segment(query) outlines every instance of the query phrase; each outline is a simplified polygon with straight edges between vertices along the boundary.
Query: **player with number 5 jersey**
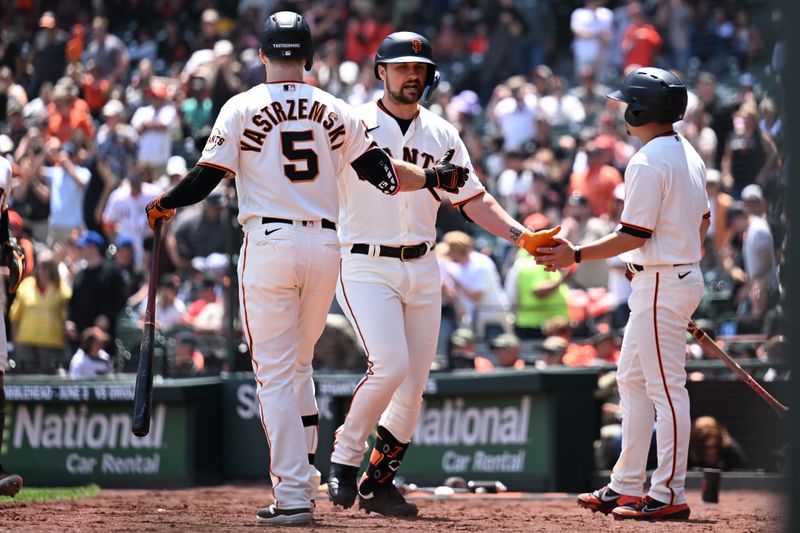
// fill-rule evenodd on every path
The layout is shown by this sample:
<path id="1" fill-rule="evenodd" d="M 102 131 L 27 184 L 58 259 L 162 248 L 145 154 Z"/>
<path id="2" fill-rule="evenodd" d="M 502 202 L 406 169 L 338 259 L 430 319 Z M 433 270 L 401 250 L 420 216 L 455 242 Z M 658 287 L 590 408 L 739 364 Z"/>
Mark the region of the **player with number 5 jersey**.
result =
<path id="1" fill-rule="evenodd" d="M 337 185 L 346 169 L 351 168 L 376 197 L 429 187 L 456 193 L 467 180 L 468 170 L 443 158 L 428 170 L 391 158 L 375 144 L 365 125 L 346 103 L 321 90 L 302 82 L 303 68 L 310 70 L 313 59 L 313 45 L 308 25 L 299 13 L 279 12 L 267 17 L 262 31 L 260 57 L 266 68 L 267 82 L 233 97 L 223 106 L 197 166 L 172 189 L 149 204 L 146 210 L 152 226 L 157 218 L 171 218 L 175 208 L 193 204 L 208 195 L 226 176 L 235 177 L 239 204 L 238 220 L 246 233 L 238 264 L 242 329 L 250 351 L 256 381 L 261 422 L 270 446 L 270 471 L 274 497 L 273 504 L 258 511 L 258 521 L 273 525 L 309 524 L 319 478 L 314 463 L 318 431 L 318 414 L 312 377 L 313 348 L 323 330 L 335 288 L 340 254 L 335 222 L 339 212 Z"/>

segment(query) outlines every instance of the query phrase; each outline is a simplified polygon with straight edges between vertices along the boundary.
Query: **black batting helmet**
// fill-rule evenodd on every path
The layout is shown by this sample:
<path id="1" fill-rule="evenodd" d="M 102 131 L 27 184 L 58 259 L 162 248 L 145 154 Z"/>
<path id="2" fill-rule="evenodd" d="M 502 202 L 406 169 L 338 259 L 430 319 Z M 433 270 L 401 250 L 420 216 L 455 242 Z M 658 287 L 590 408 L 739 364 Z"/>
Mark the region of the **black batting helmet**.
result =
<path id="1" fill-rule="evenodd" d="M 620 89 L 609 94 L 608 98 L 623 102 L 628 104 L 625 114 L 625 121 L 632 126 L 640 126 L 653 122 L 673 123 L 682 119 L 687 105 L 687 89 L 683 82 L 676 76 L 670 72 L 659 68 L 646 67 L 636 69 L 625 77 Z"/>
<path id="2" fill-rule="evenodd" d="M 374 74 L 379 80 L 378 65 L 392 63 L 425 63 L 431 66 L 427 70 L 424 93 L 424 97 L 426 101 L 439 82 L 439 74 L 433 58 L 432 47 L 429 41 L 423 36 L 414 32 L 403 31 L 393 33 L 386 37 L 381 44 L 375 56 Z"/>
<path id="3" fill-rule="evenodd" d="M 289 11 L 281 11 L 268 16 L 264 23 L 261 35 L 261 47 L 265 56 L 280 58 L 302 58 L 306 59 L 305 70 L 310 71 L 313 64 L 314 46 L 309 26 L 300 14 Z"/>

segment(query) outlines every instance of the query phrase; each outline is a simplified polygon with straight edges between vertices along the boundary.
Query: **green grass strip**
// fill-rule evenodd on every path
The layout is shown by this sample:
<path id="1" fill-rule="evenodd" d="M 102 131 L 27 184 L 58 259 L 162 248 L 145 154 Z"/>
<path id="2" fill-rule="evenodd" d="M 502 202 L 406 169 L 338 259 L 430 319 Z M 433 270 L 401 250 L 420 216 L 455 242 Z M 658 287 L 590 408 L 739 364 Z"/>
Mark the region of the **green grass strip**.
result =
<path id="1" fill-rule="evenodd" d="M 10 497 L 0 496 L 0 505 L 27 502 L 44 502 L 58 500 L 72 500 L 86 498 L 98 495 L 101 489 L 98 485 L 94 484 L 84 486 L 72 487 L 33 488 L 23 487 L 15 497 Z"/>

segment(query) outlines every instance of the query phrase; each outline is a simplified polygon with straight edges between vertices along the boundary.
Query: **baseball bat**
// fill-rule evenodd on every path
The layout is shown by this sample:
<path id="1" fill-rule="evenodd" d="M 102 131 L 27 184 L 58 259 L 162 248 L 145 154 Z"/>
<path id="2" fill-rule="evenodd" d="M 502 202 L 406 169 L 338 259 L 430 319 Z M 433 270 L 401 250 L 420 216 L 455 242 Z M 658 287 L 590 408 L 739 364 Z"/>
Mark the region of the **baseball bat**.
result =
<path id="1" fill-rule="evenodd" d="M 781 403 L 767 391 L 701 329 L 697 325 L 694 321 L 690 321 L 687 328 L 689 332 L 707 352 L 711 353 L 720 360 L 740 378 L 747 385 L 766 401 L 775 412 L 781 417 L 790 409 Z"/>
<path id="2" fill-rule="evenodd" d="M 155 306 L 158 281 L 158 272 L 162 219 L 156 219 L 153 235 L 153 243 L 146 309 L 144 319 L 143 335 L 140 350 L 134 396 L 134 405 L 132 429 L 135 436 L 144 437 L 149 433 L 151 417 L 153 378 L 153 355 L 155 332 Z"/>

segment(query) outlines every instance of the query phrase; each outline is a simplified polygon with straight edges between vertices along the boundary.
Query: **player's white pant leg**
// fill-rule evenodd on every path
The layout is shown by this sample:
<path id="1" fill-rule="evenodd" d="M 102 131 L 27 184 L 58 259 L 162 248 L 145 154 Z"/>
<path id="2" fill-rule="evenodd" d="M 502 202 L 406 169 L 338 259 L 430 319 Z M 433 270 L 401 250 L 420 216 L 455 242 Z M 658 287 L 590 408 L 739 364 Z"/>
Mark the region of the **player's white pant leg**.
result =
<path id="1" fill-rule="evenodd" d="M 325 295 L 323 286 L 314 287 L 313 277 L 304 275 L 312 256 L 319 255 L 331 237 L 335 239 L 332 231 L 320 228 L 315 232 L 303 231 L 287 225 L 269 236 L 264 235 L 263 226 L 254 225 L 247 229 L 239 266 L 241 307 L 246 336 L 251 349 L 262 423 L 270 446 L 270 469 L 276 505 L 285 509 L 308 507 L 309 487 L 311 471 L 308 461 L 304 429 L 294 390 L 297 360 L 297 344 L 301 302 L 300 294 L 303 288 L 319 300 L 319 305 L 327 311 L 334 288 L 329 286 Z"/>
<path id="2" fill-rule="evenodd" d="M 407 340 L 409 359 L 409 368 L 406 378 L 394 394 L 388 407 L 380 418 L 380 425 L 384 426 L 401 442 L 409 442 L 415 430 L 421 408 L 423 393 L 427 383 L 431 365 L 435 356 L 441 317 L 441 284 L 438 264 L 434 254 L 429 254 L 418 260 L 408 263 L 412 282 L 411 289 L 405 296 L 406 303 L 404 309 L 405 336 Z"/>
<path id="3" fill-rule="evenodd" d="M 394 258 L 372 258 L 368 256 L 344 253 L 341 262 L 339 281 L 336 290 L 337 300 L 353 326 L 366 351 L 368 362 L 367 372 L 354 391 L 351 405 L 343 424 L 336 432 L 333 452 L 331 458 L 333 462 L 359 467 L 368 446 L 366 440 L 389 403 L 393 394 L 406 377 L 409 365 L 408 347 L 406 343 L 401 296 L 409 285 L 404 263 Z"/>
<path id="4" fill-rule="evenodd" d="M 646 479 L 646 466 L 655 418 L 654 408 L 646 393 L 644 374 L 640 364 L 635 331 L 647 326 L 641 322 L 641 316 L 632 311 L 626 329 L 618 365 L 617 378 L 622 414 L 622 446 L 621 453 L 612 471 L 610 487 L 616 492 L 632 496 L 642 496 L 644 492 L 644 483 Z M 636 309 L 636 303 L 630 300 L 630 305 Z"/>
<path id="5" fill-rule="evenodd" d="M 656 407 L 656 428 L 658 452 L 658 466 L 651 479 L 650 496 L 660 501 L 675 504 L 685 503 L 684 483 L 687 464 L 690 426 L 689 396 L 685 386 L 685 329 L 702 296 L 703 288 L 702 274 L 697 267 L 676 268 L 666 267 L 637 273 L 633 280 L 633 297 L 632 317 L 635 308 L 644 310 L 640 313 L 640 328 L 636 330 L 639 358 L 646 384 L 647 395 Z M 678 273 L 691 272 L 683 279 L 678 278 Z"/>
<path id="6" fill-rule="evenodd" d="M 312 240 L 308 249 L 310 254 L 304 275 L 303 288 L 300 293 L 300 310 L 297 324 L 297 348 L 296 371 L 294 382 L 294 393 L 303 422 L 310 471 L 309 500 L 316 496 L 320 473 L 313 465 L 319 437 L 318 409 L 316 402 L 312 363 L 315 345 L 324 330 L 327 315 L 334 295 L 338 272 L 340 253 L 336 231 L 320 228 L 319 230 L 322 247 L 318 246 L 316 236 L 317 230 L 307 229 L 298 229 Z"/>

